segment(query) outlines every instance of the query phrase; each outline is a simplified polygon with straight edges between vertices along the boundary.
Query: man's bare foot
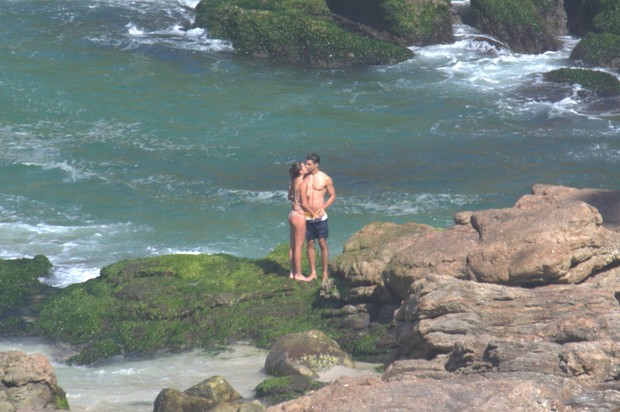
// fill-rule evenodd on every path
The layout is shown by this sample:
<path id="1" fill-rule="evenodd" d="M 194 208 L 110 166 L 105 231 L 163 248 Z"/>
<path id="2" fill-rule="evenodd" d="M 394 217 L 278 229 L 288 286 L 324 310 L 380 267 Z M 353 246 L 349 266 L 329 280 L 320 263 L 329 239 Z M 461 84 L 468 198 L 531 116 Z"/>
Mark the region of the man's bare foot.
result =
<path id="1" fill-rule="evenodd" d="M 294 278 L 294 274 L 292 273 L 293 272 L 289 273 L 289 278 L 292 279 Z"/>
<path id="2" fill-rule="evenodd" d="M 317 279 L 317 277 L 316 273 L 311 274 L 308 278 L 308 280 L 312 280 Z"/>
<path id="3" fill-rule="evenodd" d="M 294 277 L 295 280 L 303 281 L 307 282 L 312 280 L 302 274 L 295 274 Z"/>

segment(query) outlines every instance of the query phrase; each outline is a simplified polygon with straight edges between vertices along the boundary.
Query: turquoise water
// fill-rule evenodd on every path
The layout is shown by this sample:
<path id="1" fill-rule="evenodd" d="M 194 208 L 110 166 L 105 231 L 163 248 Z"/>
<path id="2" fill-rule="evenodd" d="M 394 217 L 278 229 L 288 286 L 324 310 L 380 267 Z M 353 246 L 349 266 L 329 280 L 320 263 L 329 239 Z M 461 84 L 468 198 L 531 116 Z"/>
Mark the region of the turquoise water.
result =
<path id="1" fill-rule="evenodd" d="M 229 43 L 209 37 L 208 30 L 192 28 L 194 1 L 40 0 L 0 0 L 0 259 L 46 254 L 56 267 L 48 283 L 61 286 L 95 277 L 101 267 L 121 259 L 182 252 L 199 253 L 223 252 L 258 258 L 288 239 L 286 190 L 288 164 L 312 151 L 321 155 L 321 168 L 333 177 L 338 197 L 330 212 L 330 245 L 334 256 L 353 233 L 372 221 L 417 222 L 446 228 L 457 211 L 510 206 L 535 183 L 565 184 L 580 187 L 616 188 L 620 143 L 620 100 L 584 98 L 577 87 L 562 88 L 543 83 L 540 72 L 574 65 L 567 58 L 577 39 L 565 37 L 562 51 L 535 56 L 513 55 L 472 37 L 473 29 L 456 25 L 457 41 L 453 44 L 416 49 L 416 58 L 394 66 L 323 70 L 258 62 L 235 56 Z"/>
<path id="2" fill-rule="evenodd" d="M 620 100 L 582 97 L 578 86 L 563 88 L 543 83 L 539 74 L 555 68 L 574 66 L 567 58 L 577 39 L 565 37 L 562 51 L 534 56 L 514 55 L 473 37 L 474 30 L 466 26 L 455 26 L 456 43 L 416 49 L 416 58 L 394 66 L 332 70 L 319 70 L 254 61 L 234 56 L 230 43 L 210 38 L 207 30 L 192 28 L 194 1 L 158 0 L 0 0 L 0 259 L 47 254 L 55 269 L 47 283 L 63 286 L 97 276 L 101 267 L 121 259 L 180 252 L 201 253 L 223 252 L 258 258 L 288 239 L 286 190 L 288 163 L 312 151 L 321 154 L 321 168 L 333 177 L 339 198 L 330 210 L 330 244 L 333 255 L 340 252 L 345 241 L 364 225 L 377 220 L 399 222 L 414 221 L 440 227 L 450 226 L 454 212 L 510 206 L 536 182 L 577 186 L 617 189 L 620 154 Z M 164 387 L 184 389 L 215 374 L 223 374 L 244 396 L 251 396 L 253 387 L 262 379 L 263 351 L 233 348 L 231 356 L 196 352 L 139 360 L 116 359 L 92 368 L 68 367 L 59 360 L 63 347 L 21 339 L 1 340 L 0 350 L 16 349 L 48 353 L 74 411 L 150 411 L 156 394 Z"/>

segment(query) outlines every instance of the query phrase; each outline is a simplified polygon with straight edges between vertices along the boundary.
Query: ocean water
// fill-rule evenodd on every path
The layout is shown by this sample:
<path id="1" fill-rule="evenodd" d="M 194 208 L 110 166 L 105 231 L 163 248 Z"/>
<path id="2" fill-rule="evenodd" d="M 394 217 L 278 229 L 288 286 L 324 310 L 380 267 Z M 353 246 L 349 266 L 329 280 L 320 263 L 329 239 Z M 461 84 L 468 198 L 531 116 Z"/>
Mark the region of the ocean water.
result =
<path id="1" fill-rule="evenodd" d="M 448 228 L 456 211 L 509 207 L 535 183 L 616 189 L 620 146 L 620 99 L 588 97 L 578 85 L 561 86 L 544 83 L 541 73 L 561 67 L 579 67 L 567 58 L 578 39 L 565 35 L 561 51 L 524 56 L 493 46 L 493 42 L 470 27 L 455 24 L 455 43 L 413 49 L 417 56 L 398 65 L 330 70 L 269 63 L 236 56 L 230 43 L 209 37 L 208 28 L 193 28 L 195 0 L 0 0 L 0 258 L 7 259 L 45 254 L 55 267 L 43 281 L 59 288 L 98 276 L 100 268 L 118 260 L 172 253 L 223 253 L 260 258 L 288 238 L 286 189 L 289 163 L 315 151 L 321 156 L 321 168 L 334 179 L 338 199 L 330 210 L 330 251 L 336 256 L 351 235 L 372 221 L 415 222 Z"/>
<path id="2" fill-rule="evenodd" d="M 97 276 L 101 267 L 122 259 L 181 252 L 192 253 L 224 252 L 247 257 L 261 257 L 288 238 L 286 192 L 288 163 L 314 151 L 321 156 L 321 168 L 333 177 L 338 199 L 330 211 L 330 243 L 332 255 L 339 254 L 345 241 L 364 225 L 377 220 L 398 222 L 413 221 L 446 228 L 457 211 L 510 206 L 535 183 L 565 184 L 580 187 L 615 188 L 620 147 L 620 104 L 618 99 L 580 98 L 579 86 L 564 88 L 542 82 L 541 72 L 574 65 L 567 57 L 578 39 L 565 36 L 563 50 L 537 55 L 516 55 L 493 46 L 468 26 L 455 26 L 456 43 L 416 49 L 417 57 L 393 66 L 329 70 L 272 64 L 234 56 L 230 43 L 209 37 L 208 29 L 193 28 L 195 0 L 53 0 L 0 0 L 0 198 L 0 257 L 5 259 L 43 254 L 51 259 L 55 270 L 46 282 L 60 287 Z"/>

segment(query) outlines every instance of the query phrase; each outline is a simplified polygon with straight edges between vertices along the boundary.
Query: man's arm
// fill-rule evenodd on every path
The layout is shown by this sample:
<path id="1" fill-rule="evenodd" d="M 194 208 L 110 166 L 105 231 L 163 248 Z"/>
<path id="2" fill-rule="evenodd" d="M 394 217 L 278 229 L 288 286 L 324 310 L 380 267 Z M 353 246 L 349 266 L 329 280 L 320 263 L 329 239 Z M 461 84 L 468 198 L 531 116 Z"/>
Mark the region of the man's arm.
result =
<path id="1" fill-rule="evenodd" d="M 336 198 L 336 194 L 335 187 L 334 187 L 332 179 L 328 176 L 326 181 L 326 185 L 325 186 L 328 198 L 327 199 L 324 203 L 322 209 L 325 210 L 333 204 Z"/>

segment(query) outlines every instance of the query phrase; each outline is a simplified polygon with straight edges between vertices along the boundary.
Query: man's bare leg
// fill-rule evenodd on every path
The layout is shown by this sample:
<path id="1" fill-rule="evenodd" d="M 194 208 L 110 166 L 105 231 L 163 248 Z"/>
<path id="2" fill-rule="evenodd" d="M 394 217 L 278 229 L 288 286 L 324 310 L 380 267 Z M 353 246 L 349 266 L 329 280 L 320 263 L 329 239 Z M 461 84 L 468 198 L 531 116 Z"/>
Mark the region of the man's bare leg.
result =
<path id="1" fill-rule="evenodd" d="M 319 238 L 319 244 L 321 253 L 322 267 L 323 270 L 322 275 L 322 283 L 328 283 L 328 272 L 329 252 L 327 243 L 327 239 L 323 238 Z"/>
<path id="2" fill-rule="evenodd" d="M 314 240 L 308 240 L 307 243 L 307 255 L 311 272 L 309 276 L 308 277 L 309 281 L 317 278 L 316 269 L 316 254 L 314 246 Z"/>

